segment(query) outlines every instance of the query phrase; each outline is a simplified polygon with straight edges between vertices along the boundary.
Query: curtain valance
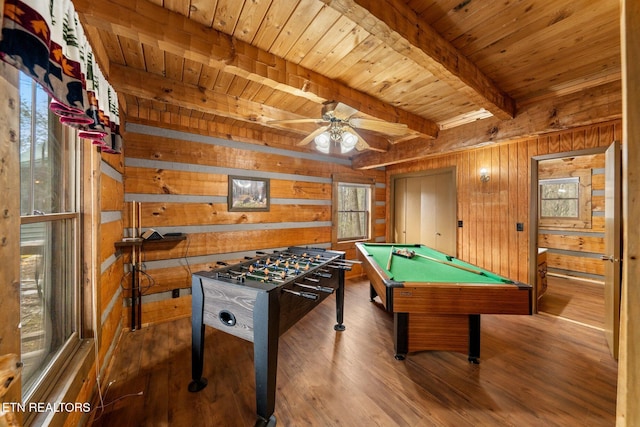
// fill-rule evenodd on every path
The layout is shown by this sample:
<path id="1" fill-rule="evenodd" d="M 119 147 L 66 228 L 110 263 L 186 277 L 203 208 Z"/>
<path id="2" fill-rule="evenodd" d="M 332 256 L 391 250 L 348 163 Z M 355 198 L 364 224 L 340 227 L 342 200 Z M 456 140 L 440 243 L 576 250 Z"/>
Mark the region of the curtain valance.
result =
<path id="1" fill-rule="evenodd" d="M 5 0 L 0 45 L 0 58 L 35 79 L 53 97 L 50 107 L 60 118 L 61 122 L 79 129 L 79 136 L 90 139 L 107 152 L 120 152 L 122 146 L 117 95 L 98 67 L 71 0 Z"/>

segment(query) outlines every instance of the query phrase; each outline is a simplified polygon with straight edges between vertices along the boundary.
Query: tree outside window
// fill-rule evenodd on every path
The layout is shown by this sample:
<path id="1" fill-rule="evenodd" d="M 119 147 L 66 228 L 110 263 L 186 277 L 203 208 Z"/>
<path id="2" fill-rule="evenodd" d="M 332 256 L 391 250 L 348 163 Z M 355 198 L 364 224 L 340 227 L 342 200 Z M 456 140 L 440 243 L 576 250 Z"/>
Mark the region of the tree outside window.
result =
<path id="1" fill-rule="evenodd" d="M 337 237 L 338 241 L 353 240 L 366 240 L 370 238 L 371 220 L 371 185 L 364 184 L 344 183 L 338 183 L 337 190 L 338 190 L 337 205 Z"/>

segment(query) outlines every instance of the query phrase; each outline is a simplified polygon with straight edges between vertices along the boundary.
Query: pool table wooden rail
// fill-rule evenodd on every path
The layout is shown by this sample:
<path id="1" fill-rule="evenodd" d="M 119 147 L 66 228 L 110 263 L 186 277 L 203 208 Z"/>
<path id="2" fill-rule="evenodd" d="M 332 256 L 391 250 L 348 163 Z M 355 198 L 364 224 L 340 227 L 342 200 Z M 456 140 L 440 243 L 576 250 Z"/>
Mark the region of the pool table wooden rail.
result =
<path id="1" fill-rule="evenodd" d="M 426 276 L 424 281 L 398 281 L 393 279 L 385 268 L 379 264 L 367 250 L 367 244 L 356 243 L 358 256 L 362 263 L 362 267 L 370 282 L 370 299 L 379 297 L 385 310 L 394 314 L 394 347 L 397 359 L 402 360 L 407 353 L 428 350 L 454 351 L 468 353 L 469 361 L 477 363 L 480 353 L 480 314 L 532 315 L 532 289 L 530 285 L 518 282 L 475 283 L 439 282 L 430 281 Z M 392 244 L 370 245 L 368 246 L 387 246 L 391 248 Z"/>
<path id="2" fill-rule="evenodd" d="M 444 285 L 437 283 L 405 283 L 402 288 L 396 287 L 392 289 L 393 295 L 393 311 L 399 312 L 445 314 L 520 314 L 524 315 L 531 314 L 530 291 L 531 290 L 513 285 L 476 285 L 472 284 Z"/>

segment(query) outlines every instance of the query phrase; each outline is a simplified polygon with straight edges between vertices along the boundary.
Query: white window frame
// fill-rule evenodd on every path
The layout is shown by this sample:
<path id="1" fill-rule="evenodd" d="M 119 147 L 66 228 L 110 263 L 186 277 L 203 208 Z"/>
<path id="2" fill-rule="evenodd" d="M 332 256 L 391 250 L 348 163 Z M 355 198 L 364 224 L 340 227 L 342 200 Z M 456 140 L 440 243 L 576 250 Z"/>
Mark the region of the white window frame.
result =
<path id="1" fill-rule="evenodd" d="M 371 240 L 373 233 L 373 226 L 375 214 L 374 211 L 375 189 L 375 185 L 373 181 L 369 179 L 360 179 L 349 177 L 342 177 L 334 176 L 333 195 L 333 216 L 334 220 L 333 235 L 333 239 L 334 243 L 338 243 L 362 241 L 366 241 Z M 350 236 L 342 238 L 338 236 L 340 227 L 340 213 L 345 211 L 339 210 L 340 187 L 352 187 L 365 188 L 367 191 L 366 209 L 364 211 L 366 224 L 364 236 Z"/>
<path id="2" fill-rule="evenodd" d="M 40 362 L 40 369 L 32 380 L 27 385 L 23 379 L 22 394 L 23 404 L 61 401 L 60 393 L 66 394 L 70 388 L 67 379 L 77 383 L 77 367 L 92 359 L 90 349 L 90 341 L 83 340 L 83 323 L 93 310 L 83 301 L 91 301 L 93 289 L 82 289 L 82 256 L 80 248 L 83 231 L 87 225 L 82 222 L 83 201 L 82 192 L 85 187 L 82 182 L 84 171 L 82 166 L 83 154 L 83 141 L 78 138 L 76 129 L 63 125 L 61 129 L 62 137 L 67 141 L 63 144 L 65 150 L 69 149 L 73 150 L 72 157 L 67 150 L 62 157 L 64 163 L 63 168 L 69 171 L 69 181 L 65 178 L 60 186 L 66 191 L 70 191 L 74 197 L 63 196 L 65 201 L 59 212 L 43 212 L 33 211 L 33 202 L 30 209 L 21 216 L 21 225 L 36 224 L 59 223 L 61 227 L 71 227 L 70 239 L 66 240 L 64 245 L 74 259 L 70 268 L 64 275 L 64 279 L 73 282 L 69 288 L 72 292 L 67 301 L 71 312 L 66 338 L 49 357 Z M 46 414 L 29 412 L 24 415 L 24 425 L 39 424 L 37 420 Z M 33 151 L 35 126 L 31 126 L 31 148 Z M 51 266 L 51 270 L 62 267 L 57 265 Z M 33 181 L 34 174 L 25 179 Z M 30 155 L 32 163 L 35 156 Z M 94 232 L 89 224 L 88 229 Z"/>

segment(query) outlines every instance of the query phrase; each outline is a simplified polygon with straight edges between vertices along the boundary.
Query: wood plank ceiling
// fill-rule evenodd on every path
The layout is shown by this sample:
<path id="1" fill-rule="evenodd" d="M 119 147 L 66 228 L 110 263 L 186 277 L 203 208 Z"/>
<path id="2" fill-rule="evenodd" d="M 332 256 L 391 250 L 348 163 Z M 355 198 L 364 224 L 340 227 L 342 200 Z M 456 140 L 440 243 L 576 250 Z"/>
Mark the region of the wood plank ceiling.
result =
<path id="1" fill-rule="evenodd" d="M 294 149 L 313 150 L 313 144 L 298 148 L 295 144 L 316 128 L 317 124 L 291 125 L 269 123 L 274 120 L 320 117 L 323 101 L 336 100 L 359 110 L 359 116 L 406 124 L 408 129 L 405 138 L 367 131 L 359 132 L 377 151 L 402 150 L 402 144 L 434 141 L 441 131 L 492 118 L 507 121 L 515 119 L 523 107 L 620 81 L 621 73 L 618 0 L 508 0 L 499 2 L 471 0 L 73 0 L 104 72 L 119 94 L 126 115 L 142 107 L 228 125 L 232 129 L 252 129 L 274 140 L 272 144 Z M 370 154 L 353 152 L 352 157 Z"/>

